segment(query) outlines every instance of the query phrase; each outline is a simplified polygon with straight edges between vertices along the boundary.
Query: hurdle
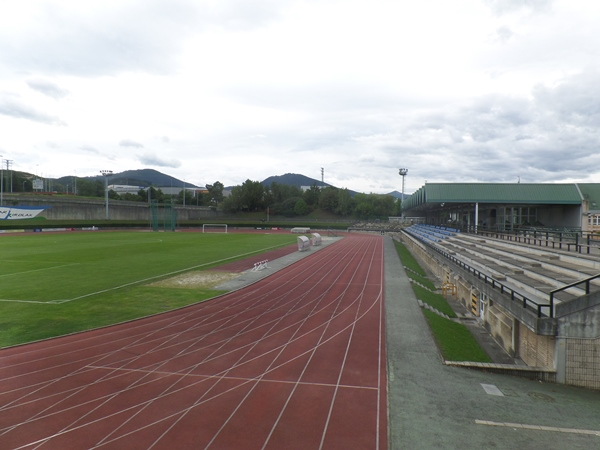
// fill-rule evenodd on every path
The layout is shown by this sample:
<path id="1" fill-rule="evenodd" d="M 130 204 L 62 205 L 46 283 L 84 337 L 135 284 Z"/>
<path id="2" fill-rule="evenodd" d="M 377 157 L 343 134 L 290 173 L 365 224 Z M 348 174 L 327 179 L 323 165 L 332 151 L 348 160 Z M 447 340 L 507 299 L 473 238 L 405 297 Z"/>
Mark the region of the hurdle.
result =
<path id="1" fill-rule="evenodd" d="M 254 267 L 250 270 L 253 272 L 260 271 L 271 267 L 268 266 L 268 260 L 264 260 L 262 261 L 261 261 L 254 263 Z"/>

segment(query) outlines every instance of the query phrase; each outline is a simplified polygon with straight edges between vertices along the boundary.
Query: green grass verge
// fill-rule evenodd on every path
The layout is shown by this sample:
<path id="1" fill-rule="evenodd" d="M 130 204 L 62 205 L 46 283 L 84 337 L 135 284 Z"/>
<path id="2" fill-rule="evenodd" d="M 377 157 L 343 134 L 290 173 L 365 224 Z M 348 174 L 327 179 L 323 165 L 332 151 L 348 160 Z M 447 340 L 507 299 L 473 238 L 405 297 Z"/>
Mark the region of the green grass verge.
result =
<path id="1" fill-rule="evenodd" d="M 445 318 L 423 308 L 423 312 L 438 346 L 445 360 L 456 361 L 491 362 L 490 358 L 480 346 L 467 327 L 462 324 Z M 444 297 L 415 284 L 410 283 L 417 298 L 452 318 L 456 318 L 456 315 Z M 397 251 L 404 266 L 408 267 L 425 277 L 425 272 L 419 265 L 407 248 L 401 243 L 395 242 Z M 410 270 L 406 273 L 410 278 Z"/>
<path id="2" fill-rule="evenodd" d="M 430 281 L 429 278 L 419 275 L 410 270 L 406 270 L 407 276 L 411 279 L 424 286 L 428 289 L 432 291 L 434 291 L 437 289 L 433 282 Z"/>
<path id="3" fill-rule="evenodd" d="M 401 242 L 394 241 L 395 246 L 398 254 L 404 266 L 409 268 L 417 274 L 422 275 L 420 276 L 426 278 L 427 276 L 426 272 L 424 271 L 410 252 Z"/>
<path id="4" fill-rule="evenodd" d="M 466 326 L 452 321 L 427 310 L 422 310 L 428 322 L 440 350 L 445 360 L 454 361 L 492 362 L 490 358 L 479 345 Z"/>
<path id="5" fill-rule="evenodd" d="M 427 290 L 418 285 L 412 284 L 413 291 L 415 292 L 416 297 L 420 300 L 452 318 L 458 317 L 442 295 Z"/>
<path id="6" fill-rule="evenodd" d="M 394 241 L 397 253 L 398 253 L 403 264 L 408 269 L 406 272 L 408 277 L 416 281 L 431 290 L 435 290 L 436 288 L 434 284 L 428 279 L 425 271 L 420 266 L 413 256 L 403 244 L 397 241 Z"/>
<path id="7" fill-rule="evenodd" d="M 218 295 L 216 291 L 205 288 L 187 289 L 170 289 L 149 285 L 150 282 L 188 271 L 200 271 L 296 242 L 297 237 L 286 234 L 251 234 L 116 232 L 89 232 L 85 233 L 47 233 L 0 236 L 0 279 L 2 286 L 0 297 L 0 347 L 13 345 L 117 323 L 199 302 Z"/>

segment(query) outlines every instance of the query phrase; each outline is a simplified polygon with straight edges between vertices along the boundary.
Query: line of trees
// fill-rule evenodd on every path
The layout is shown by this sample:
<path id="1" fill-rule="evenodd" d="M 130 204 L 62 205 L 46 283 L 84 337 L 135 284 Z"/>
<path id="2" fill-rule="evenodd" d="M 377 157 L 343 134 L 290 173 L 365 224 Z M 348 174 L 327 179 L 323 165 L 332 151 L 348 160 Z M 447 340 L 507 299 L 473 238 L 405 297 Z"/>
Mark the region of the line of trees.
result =
<path id="1" fill-rule="evenodd" d="M 390 216 L 396 216 L 400 214 L 400 201 L 389 195 L 371 194 L 356 194 L 352 196 L 349 190 L 344 188 L 326 187 L 322 188 L 314 185 L 304 192 L 296 186 L 282 185 L 274 182 L 268 187 L 263 186 L 262 182 L 247 180 L 241 185 L 233 188 L 230 195 L 224 199 L 222 207 L 225 212 L 234 213 L 244 211 L 263 211 L 269 209 L 270 214 L 290 217 L 307 215 L 318 208 L 343 217 L 352 217 L 363 219 L 386 218 Z"/>
<path id="2" fill-rule="evenodd" d="M 400 215 L 400 200 L 388 195 L 358 193 L 353 196 L 348 189 L 332 187 L 320 187 L 315 184 L 305 191 L 297 187 L 274 182 L 269 186 L 265 186 L 260 182 L 247 179 L 242 185 L 233 187 L 229 196 L 223 196 L 224 186 L 219 180 L 206 186 L 206 191 L 183 189 L 177 195 L 172 197 L 163 193 L 161 189 L 151 186 L 146 189 L 141 189 L 136 193 L 119 194 L 111 189 L 108 194 L 110 199 L 144 202 L 155 200 L 160 203 L 172 200 L 177 204 L 208 206 L 220 209 L 229 213 L 267 211 L 272 215 L 289 217 L 304 216 L 318 209 L 346 218 L 368 219 L 383 218 Z M 75 193 L 79 196 L 90 197 L 105 197 L 105 185 L 101 179 L 73 178 L 73 185 L 64 186 L 56 182 L 47 189 L 62 193 Z M 4 192 L 33 192 L 31 177 L 19 172 L 13 172 L 10 180 L 6 177 L 3 184 Z"/>

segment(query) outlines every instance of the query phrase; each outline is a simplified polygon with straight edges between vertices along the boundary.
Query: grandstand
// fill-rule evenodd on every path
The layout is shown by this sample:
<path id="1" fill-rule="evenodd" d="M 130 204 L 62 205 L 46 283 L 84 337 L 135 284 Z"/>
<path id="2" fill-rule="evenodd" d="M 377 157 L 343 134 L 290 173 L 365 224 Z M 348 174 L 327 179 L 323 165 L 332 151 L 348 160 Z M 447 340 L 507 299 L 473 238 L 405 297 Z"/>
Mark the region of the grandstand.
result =
<path id="1" fill-rule="evenodd" d="M 528 227 L 562 229 L 572 229 L 588 232 L 600 231 L 600 184 L 588 183 L 544 184 L 524 183 L 427 183 L 405 200 L 402 205 L 403 215 L 412 220 L 431 225 L 447 226 L 463 230 L 480 230 L 510 231 Z"/>
<path id="2" fill-rule="evenodd" d="M 530 366 L 550 371 L 558 382 L 596 389 L 600 388 L 600 321 L 600 250 L 597 243 L 586 244 L 569 240 L 560 232 L 553 234 L 547 231 L 542 238 L 523 240 L 514 232 L 475 233 L 451 227 L 418 224 L 407 228 L 397 236 L 445 283 L 453 285 L 457 300 L 485 325 L 499 343 L 518 361 Z"/>

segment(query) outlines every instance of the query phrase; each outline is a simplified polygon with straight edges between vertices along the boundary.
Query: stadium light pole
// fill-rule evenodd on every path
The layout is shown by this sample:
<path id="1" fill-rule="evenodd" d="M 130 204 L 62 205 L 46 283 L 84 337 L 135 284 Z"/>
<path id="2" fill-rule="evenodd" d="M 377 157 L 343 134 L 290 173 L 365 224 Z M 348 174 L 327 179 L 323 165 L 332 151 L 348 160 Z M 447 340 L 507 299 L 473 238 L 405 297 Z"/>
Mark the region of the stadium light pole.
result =
<path id="1" fill-rule="evenodd" d="M 404 188 L 405 176 L 407 175 L 408 169 L 404 168 L 400 168 L 399 170 L 399 174 L 402 178 L 402 182 L 401 201 L 401 217 L 404 218 L 404 209 L 403 205 L 404 199 Z"/>
<path id="2" fill-rule="evenodd" d="M 100 170 L 101 174 L 104 176 L 105 180 L 105 194 L 106 214 L 106 218 L 108 221 L 109 217 L 109 213 L 108 192 L 108 177 L 113 174 L 112 170 Z"/>
<path id="3" fill-rule="evenodd" d="M 3 167 L 3 155 L 0 155 L 0 206 L 2 206 L 3 202 L 3 182 L 4 178 Z"/>

